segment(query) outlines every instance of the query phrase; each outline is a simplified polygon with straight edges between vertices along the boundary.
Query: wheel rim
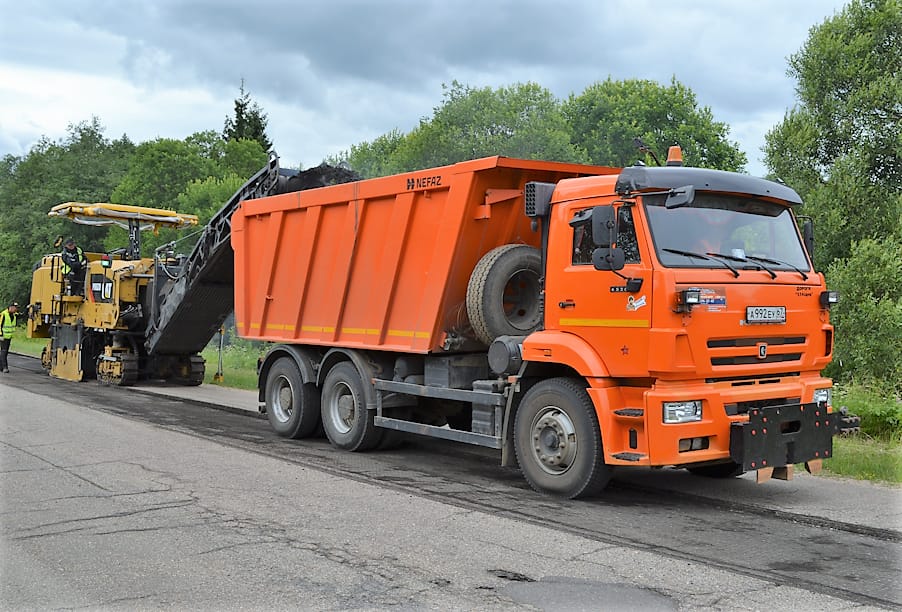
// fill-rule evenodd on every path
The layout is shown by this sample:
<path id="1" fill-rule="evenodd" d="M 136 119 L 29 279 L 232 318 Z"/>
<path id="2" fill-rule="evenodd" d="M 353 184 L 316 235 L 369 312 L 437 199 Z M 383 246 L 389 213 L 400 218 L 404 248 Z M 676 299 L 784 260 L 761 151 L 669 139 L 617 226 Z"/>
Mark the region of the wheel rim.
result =
<path id="1" fill-rule="evenodd" d="M 547 406 L 540 410 L 533 420 L 531 428 L 532 440 L 532 448 L 536 462 L 547 474 L 558 475 L 565 473 L 574 463 L 578 450 L 578 444 L 574 424 L 568 415 L 555 406 Z"/>
<path id="2" fill-rule="evenodd" d="M 272 413 L 275 419 L 281 423 L 288 423 L 293 412 L 293 400 L 294 396 L 291 382 L 285 375 L 280 375 L 274 382 L 271 388 L 272 407 Z"/>
<path id="3" fill-rule="evenodd" d="M 502 305 L 506 318 L 511 326 L 519 330 L 530 330 L 537 324 L 540 313 L 538 296 L 540 292 L 538 275 L 532 270 L 526 269 L 521 269 L 512 274 L 504 289 L 502 297 Z"/>
<path id="4" fill-rule="evenodd" d="M 329 419 L 333 429 L 340 434 L 348 434 L 352 429 L 357 417 L 357 399 L 354 392 L 346 382 L 337 382 L 333 388 L 333 392 L 329 399 L 328 411 Z"/>

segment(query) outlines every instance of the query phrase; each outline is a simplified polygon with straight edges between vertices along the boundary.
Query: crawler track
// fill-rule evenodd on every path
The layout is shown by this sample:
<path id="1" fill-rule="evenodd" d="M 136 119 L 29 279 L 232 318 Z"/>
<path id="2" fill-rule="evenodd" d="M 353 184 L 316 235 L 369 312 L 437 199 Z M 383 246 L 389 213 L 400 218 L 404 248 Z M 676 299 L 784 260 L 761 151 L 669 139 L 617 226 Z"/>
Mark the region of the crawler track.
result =
<path id="1" fill-rule="evenodd" d="M 902 534 L 896 531 L 789 512 L 762 506 L 678 492 L 616 479 L 601 499 L 578 502 L 541 496 L 530 490 L 516 469 L 498 467 L 496 456 L 490 451 L 431 440 L 425 442 L 412 437 L 401 450 L 370 453 L 347 453 L 335 450 L 323 440 L 295 442 L 275 437 L 265 420 L 250 418 L 254 413 L 212 412 L 209 407 L 86 383 L 67 383 L 46 378 L 38 362 L 16 356 L 12 362 L 13 375 L 2 382 L 131 419 L 137 420 L 364 483 L 387 488 L 572 534 L 589 540 L 657 553 L 673 560 L 701 563 L 747 577 L 825 594 L 859 604 L 888 609 L 902 608 L 899 583 Z"/>

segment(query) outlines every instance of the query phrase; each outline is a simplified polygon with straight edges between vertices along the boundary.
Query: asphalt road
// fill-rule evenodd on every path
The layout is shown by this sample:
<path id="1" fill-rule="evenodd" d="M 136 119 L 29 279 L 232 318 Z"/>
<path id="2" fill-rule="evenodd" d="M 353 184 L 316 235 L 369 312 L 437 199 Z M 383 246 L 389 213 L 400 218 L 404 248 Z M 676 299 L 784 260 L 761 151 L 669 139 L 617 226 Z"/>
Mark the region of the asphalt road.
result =
<path id="1" fill-rule="evenodd" d="M 745 479 L 713 483 L 678 472 L 635 472 L 618 477 L 602 499 L 581 502 L 560 500 L 532 493 L 515 469 L 500 468 L 492 451 L 413 437 L 398 450 L 361 454 L 339 452 L 320 440 L 293 442 L 275 437 L 264 420 L 158 394 L 59 381 L 34 371 L 33 362 L 13 355 L 11 374 L 0 377 L 0 607 L 7 609 L 91 608 L 124 609 L 499 609 L 595 610 L 754 609 L 783 610 L 893 609 L 901 608 L 902 532 L 899 526 L 901 490 L 810 477 L 758 486 Z"/>

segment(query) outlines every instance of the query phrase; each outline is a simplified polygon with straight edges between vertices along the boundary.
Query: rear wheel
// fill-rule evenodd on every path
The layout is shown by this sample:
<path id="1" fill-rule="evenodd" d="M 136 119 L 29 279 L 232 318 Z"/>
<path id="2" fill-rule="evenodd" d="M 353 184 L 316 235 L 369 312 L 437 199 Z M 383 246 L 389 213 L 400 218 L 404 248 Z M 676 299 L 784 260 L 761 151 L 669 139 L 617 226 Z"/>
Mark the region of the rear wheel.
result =
<path id="1" fill-rule="evenodd" d="M 526 393 L 519 407 L 515 420 L 514 444 L 521 471 L 528 482 L 536 491 L 572 498 L 587 497 L 599 493 L 610 480 L 612 468 L 605 464 L 599 425 L 594 407 L 585 389 L 578 381 L 568 378 L 555 378 L 539 382 Z"/>
<path id="2" fill-rule="evenodd" d="M 283 356 L 275 362 L 267 374 L 265 390 L 265 401 L 267 416 L 274 431 L 281 436 L 293 439 L 299 439 L 311 436 L 316 431 L 320 416 L 320 404 L 316 386 L 312 383 L 303 383 L 299 370 L 292 359 Z"/>
<path id="3" fill-rule="evenodd" d="M 366 408 L 364 384 L 355 366 L 349 362 L 342 362 L 333 367 L 326 377 L 322 388 L 321 411 L 323 428 L 327 437 L 333 445 L 344 450 L 363 451 L 375 448 L 382 440 L 383 430 L 374 426 L 374 413 Z"/>

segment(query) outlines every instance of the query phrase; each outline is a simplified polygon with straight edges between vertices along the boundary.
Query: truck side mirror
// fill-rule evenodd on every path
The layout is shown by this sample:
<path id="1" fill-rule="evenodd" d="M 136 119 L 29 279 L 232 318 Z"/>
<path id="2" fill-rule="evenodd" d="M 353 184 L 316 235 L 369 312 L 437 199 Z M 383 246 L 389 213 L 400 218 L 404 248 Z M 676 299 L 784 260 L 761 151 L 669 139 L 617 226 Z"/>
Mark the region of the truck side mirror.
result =
<path id="1" fill-rule="evenodd" d="M 596 270 L 606 270 L 615 271 L 623 269 L 625 262 L 625 253 L 623 249 L 618 247 L 599 247 L 594 250 L 592 257 L 593 264 Z"/>
<path id="2" fill-rule="evenodd" d="M 809 218 L 804 221 L 802 228 L 802 232 L 804 244 L 809 256 L 813 262 L 814 254 L 814 234 L 813 221 Z"/>
<path id="3" fill-rule="evenodd" d="M 616 215 L 614 207 L 611 204 L 606 206 L 597 206 L 592 209 L 592 238 L 595 246 L 609 248 L 616 240 Z"/>

